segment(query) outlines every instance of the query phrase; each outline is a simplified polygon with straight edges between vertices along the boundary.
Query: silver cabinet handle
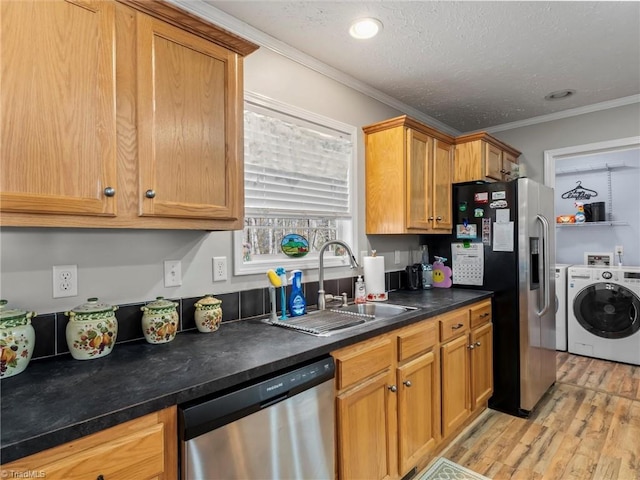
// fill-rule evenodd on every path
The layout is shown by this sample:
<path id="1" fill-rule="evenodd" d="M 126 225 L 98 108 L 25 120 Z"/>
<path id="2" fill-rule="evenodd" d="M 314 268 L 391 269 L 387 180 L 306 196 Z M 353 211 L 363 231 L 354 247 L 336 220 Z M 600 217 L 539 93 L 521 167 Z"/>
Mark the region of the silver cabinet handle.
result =
<path id="1" fill-rule="evenodd" d="M 428 218 L 429 222 L 430 221 L 434 220 L 434 218 L 435 217 L 431 216 L 429 217 Z"/>
<path id="2" fill-rule="evenodd" d="M 116 196 L 115 195 L 115 189 L 111 187 L 106 187 L 103 192 L 105 196 L 110 197 Z"/>
<path id="3" fill-rule="evenodd" d="M 475 347 L 479 347 L 481 346 L 481 342 L 477 341 L 479 342 L 475 342 Z"/>
<path id="4" fill-rule="evenodd" d="M 155 197 L 156 196 L 156 192 L 152 189 L 150 189 L 145 192 L 145 194 L 146 198 L 150 198 L 151 199 Z"/>
<path id="5" fill-rule="evenodd" d="M 390 385 L 392 386 L 388 386 L 388 389 L 392 392 L 397 392 L 397 386 L 395 385 Z"/>
<path id="6" fill-rule="evenodd" d="M 471 344 L 466 347 L 471 350 L 475 349 L 475 345 L 473 344 Z"/>
<path id="7" fill-rule="evenodd" d="M 411 387 L 412 385 L 411 381 L 409 380 L 407 380 L 403 382 L 404 385 L 408 387 Z"/>
<path id="8" fill-rule="evenodd" d="M 482 318 L 486 317 L 490 315 L 489 313 L 485 312 L 486 313 L 482 313 L 480 316 L 480 318 Z"/>
<path id="9" fill-rule="evenodd" d="M 438 222 L 442 220 L 442 218 L 443 217 L 440 216 L 436 217 L 436 221 L 438 221 Z"/>
<path id="10" fill-rule="evenodd" d="M 452 326 L 451 328 L 454 330 L 461 328 L 465 325 L 461 323 L 459 323 L 457 324 Z"/>

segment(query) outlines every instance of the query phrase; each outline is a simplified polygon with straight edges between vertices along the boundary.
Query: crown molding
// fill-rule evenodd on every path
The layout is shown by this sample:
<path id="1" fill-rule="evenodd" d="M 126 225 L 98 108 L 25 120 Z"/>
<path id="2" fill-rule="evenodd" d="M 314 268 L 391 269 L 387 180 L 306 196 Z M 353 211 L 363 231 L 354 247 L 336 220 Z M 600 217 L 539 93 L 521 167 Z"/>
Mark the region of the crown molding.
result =
<path id="1" fill-rule="evenodd" d="M 390 96 L 306 54 L 277 39 L 200 0 L 168 0 L 172 3 L 221 27 L 248 40 L 283 56 L 345 85 L 395 109 L 452 136 L 458 136 L 461 132 Z"/>
<path id="2" fill-rule="evenodd" d="M 489 133 L 493 133 L 532 125 L 571 117 L 594 112 L 618 107 L 640 102 L 640 95 L 629 96 L 594 104 L 536 117 L 486 128 L 481 130 Z"/>

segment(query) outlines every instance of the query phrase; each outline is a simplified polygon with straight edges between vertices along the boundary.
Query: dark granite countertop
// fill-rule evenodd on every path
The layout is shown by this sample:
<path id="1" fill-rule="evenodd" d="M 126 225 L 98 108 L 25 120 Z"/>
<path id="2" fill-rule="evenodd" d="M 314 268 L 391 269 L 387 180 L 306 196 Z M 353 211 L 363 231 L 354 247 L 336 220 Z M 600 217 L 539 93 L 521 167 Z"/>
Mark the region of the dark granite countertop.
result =
<path id="1" fill-rule="evenodd" d="M 492 292 L 454 288 L 412 292 L 400 291 L 390 293 L 389 303 L 420 307 L 391 320 L 383 320 L 328 337 L 316 337 L 268 325 L 256 319 L 227 322 L 215 333 L 203 334 L 196 331 L 180 333 L 172 342 L 155 346 L 144 342 L 118 344 L 110 355 L 96 360 L 80 361 L 68 357 L 32 362 L 22 374 L 1 380 L 0 442 L 0 461 L 5 463 L 61 444 L 158 410 L 202 397 L 327 354 L 334 350 L 387 332 L 392 330 L 490 297 Z"/>

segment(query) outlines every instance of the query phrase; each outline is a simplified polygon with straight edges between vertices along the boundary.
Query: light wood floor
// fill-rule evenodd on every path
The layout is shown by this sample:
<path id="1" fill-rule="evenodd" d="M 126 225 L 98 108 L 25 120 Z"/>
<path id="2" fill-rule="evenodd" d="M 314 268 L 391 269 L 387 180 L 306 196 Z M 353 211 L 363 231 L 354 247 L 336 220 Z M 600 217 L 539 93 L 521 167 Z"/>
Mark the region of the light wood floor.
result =
<path id="1" fill-rule="evenodd" d="M 640 480 L 640 367 L 627 365 L 558 352 L 557 361 L 557 382 L 543 399 L 529 419 L 523 419 L 491 410 L 486 411 L 440 455 L 495 480 L 511 479 L 536 480 Z"/>

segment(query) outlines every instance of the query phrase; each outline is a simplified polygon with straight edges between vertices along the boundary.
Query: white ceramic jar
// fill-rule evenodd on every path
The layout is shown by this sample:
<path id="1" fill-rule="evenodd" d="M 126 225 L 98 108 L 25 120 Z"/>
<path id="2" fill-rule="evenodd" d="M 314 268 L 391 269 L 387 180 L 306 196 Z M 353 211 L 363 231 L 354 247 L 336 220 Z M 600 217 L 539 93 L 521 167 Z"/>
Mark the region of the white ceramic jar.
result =
<path id="1" fill-rule="evenodd" d="M 85 304 L 80 305 L 65 313 L 69 318 L 66 328 L 66 339 L 69 350 L 73 358 L 79 360 L 95 359 L 108 355 L 112 350 L 116 342 L 118 327 L 118 323 L 114 312 L 119 307 L 97 302 L 99 298 L 89 298 Z"/>
<path id="2" fill-rule="evenodd" d="M 164 299 L 164 297 L 158 297 L 153 301 L 140 308 L 143 312 L 142 321 L 142 327 L 145 338 L 150 344 L 158 344 L 170 342 L 174 339 L 177 332 L 179 318 L 177 310 L 177 303 Z"/>
<path id="3" fill-rule="evenodd" d="M 31 318 L 36 316 L 36 312 L 29 312 L 17 309 L 8 309 L 6 300 L 0 300 L 0 378 L 7 378 L 19 374 L 25 370 L 33 354 L 35 343 L 35 331 L 31 323 Z"/>
<path id="4" fill-rule="evenodd" d="M 220 326 L 222 319 L 222 310 L 221 305 L 222 301 L 216 298 L 211 293 L 194 303 L 195 311 L 194 318 L 198 331 L 205 333 L 216 331 Z"/>

